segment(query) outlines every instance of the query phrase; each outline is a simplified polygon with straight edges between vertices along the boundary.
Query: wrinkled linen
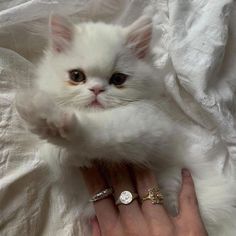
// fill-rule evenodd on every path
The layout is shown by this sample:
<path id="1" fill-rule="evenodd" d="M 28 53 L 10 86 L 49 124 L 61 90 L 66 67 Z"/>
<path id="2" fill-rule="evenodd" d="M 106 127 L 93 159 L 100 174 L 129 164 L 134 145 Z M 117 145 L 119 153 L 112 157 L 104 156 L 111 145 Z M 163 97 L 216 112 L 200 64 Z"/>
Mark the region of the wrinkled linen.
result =
<path id="1" fill-rule="evenodd" d="M 45 163 L 37 157 L 37 150 L 31 149 L 22 144 L 26 135 L 15 121 L 14 100 L 16 91 L 20 88 L 30 87 L 32 83 L 35 64 L 40 57 L 46 44 L 48 15 L 52 12 L 70 16 L 76 22 L 89 20 L 111 22 L 127 25 L 133 21 L 142 14 L 149 14 L 153 16 L 154 27 L 152 51 L 154 55 L 154 65 L 160 69 L 167 70 L 172 74 L 165 81 L 166 87 L 176 103 L 193 122 L 213 132 L 221 138 L 224 148 L 215 159 L 211 159 L 212 165 L 222 171 L 222 175 L 234 176 L 234 169 L 236 157 L 236 138 L 234 92 L 236 81 L 236 52 L 235 1 L 231 0 L 126 0 L 102 0 L 96 1 L 76 0 L 8 0 L 0 2 L 0 235 L 9 236 L 20 235 L 24 236 L 49 235 L 65 236 L 74 235 L 83 235 L 79 219 L 80 209 L 76 208 L 76 203 L 66 201 L 65 193 L 60 193 Z M 79 189 L 75 190 L 79 193 Z"/>

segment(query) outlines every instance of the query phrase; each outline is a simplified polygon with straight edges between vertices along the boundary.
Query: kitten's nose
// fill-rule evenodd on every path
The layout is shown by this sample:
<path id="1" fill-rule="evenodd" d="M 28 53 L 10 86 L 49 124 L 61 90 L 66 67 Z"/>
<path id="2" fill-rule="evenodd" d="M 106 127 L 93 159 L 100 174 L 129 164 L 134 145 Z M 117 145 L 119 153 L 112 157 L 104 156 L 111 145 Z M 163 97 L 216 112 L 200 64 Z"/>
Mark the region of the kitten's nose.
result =
<path id="1" fill-rule="evenodd" d="M 95 95 L 99 95 L 98 94 L 105 91 L 105 89 L 100 86 L 94 86 L 88 90 L 92 91 Z"/>

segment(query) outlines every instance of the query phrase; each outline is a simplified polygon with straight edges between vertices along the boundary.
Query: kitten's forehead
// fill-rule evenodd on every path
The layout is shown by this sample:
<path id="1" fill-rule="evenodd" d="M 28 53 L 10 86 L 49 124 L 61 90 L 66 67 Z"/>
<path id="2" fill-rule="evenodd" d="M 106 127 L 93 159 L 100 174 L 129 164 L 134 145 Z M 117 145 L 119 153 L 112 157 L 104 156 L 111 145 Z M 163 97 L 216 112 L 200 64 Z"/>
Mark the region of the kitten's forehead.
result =
<path id="1" fill-rule="evenodd" d="M 107 25 L 100 23 L 91 23 L 78 26 L 78 30 L 75 38 L 73 50 L 72 54 L 73 66 L 79 65 L 83 69 L 90 72 L 91 74 L 95 73 L 99 73 L 106 74 L 110 72 L 114 66 L 115 60 L 121 49 L 124 44 L 125 38 L 124 33 L 121 28 L 117 26 Z"/>

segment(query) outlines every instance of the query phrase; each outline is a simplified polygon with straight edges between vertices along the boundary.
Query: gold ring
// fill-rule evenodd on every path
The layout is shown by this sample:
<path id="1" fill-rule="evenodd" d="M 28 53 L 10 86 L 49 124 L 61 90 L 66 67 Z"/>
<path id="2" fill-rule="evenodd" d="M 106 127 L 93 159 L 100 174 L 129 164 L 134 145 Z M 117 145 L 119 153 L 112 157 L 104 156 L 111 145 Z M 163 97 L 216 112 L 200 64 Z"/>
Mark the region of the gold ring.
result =
<path id="1" fill-rule="evenodd" d="M 156 204 L 163 204 L 164 197 L 163 196 L 161 193 L 159 188 L 157 187 L 153 187 L 155 188 L 148 189 L 148 192 L 146 196 L 145 194 L 145 196 L 141 198 L 142 203 L 143 202 L 147 200 L 151 200 L 151 203 L 155 205 Z"/>

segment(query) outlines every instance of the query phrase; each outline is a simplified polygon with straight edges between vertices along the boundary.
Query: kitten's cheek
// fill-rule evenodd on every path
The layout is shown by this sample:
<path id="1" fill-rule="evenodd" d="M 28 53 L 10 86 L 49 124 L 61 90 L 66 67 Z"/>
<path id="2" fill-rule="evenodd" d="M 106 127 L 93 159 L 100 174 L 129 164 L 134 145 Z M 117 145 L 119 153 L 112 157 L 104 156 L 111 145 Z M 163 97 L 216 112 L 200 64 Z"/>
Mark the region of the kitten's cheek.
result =
<path id="1" fill-rule="evenodd" d="M 107 108 L 109 104 L 109 103 L 108 99 L 105 98 L 101 96 L 100 98 L 99 96 L 99 100 L 100 104 L 104 107 L 102 108 Z"/>

